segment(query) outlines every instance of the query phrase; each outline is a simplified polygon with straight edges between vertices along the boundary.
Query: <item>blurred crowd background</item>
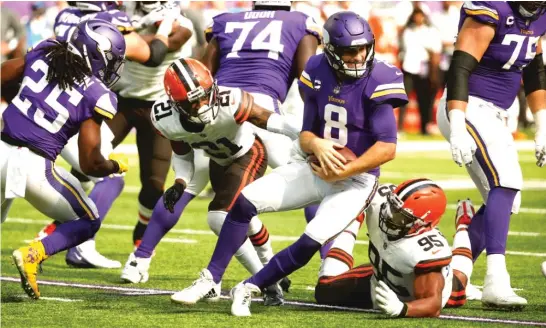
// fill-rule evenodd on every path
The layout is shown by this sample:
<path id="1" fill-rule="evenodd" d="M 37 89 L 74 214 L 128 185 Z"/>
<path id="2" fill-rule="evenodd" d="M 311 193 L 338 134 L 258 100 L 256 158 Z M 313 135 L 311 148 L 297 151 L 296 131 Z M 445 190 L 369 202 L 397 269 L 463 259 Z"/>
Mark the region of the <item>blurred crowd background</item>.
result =
<path id="1" fill-rule="evenodd" d="M 404 82 L 411 101 L 406 107 L 398 109 L 397 113 L 401 138 L 407 133 L 427 135 L 435 135 L 440 134 L 434 121 L 438 101 L 442 93 L 457 31 L 461 1 L 370 1 L 294 1 L 293 10 L 300 11 L 313 17 L 321 26 L 329 16 L 339 11 L 346 10 L 354 11 L 368 20 L 376 37 L 376 57 L 399 67 L 404 73 Z M 66 1 L 35 2 L 25 1 L 1 2 L 1 47 L 2 61 L 19 56 L 23 56 L 27 49 L 43 39 L 54 36 L 53 27 L 55 18 L 58 12 L 67 6 Z M 181 10 L 194 24 L 194 35 L 190 41 L 192 57 L 200 58 L 206 44 L 203 31 L 211 23 L 214 16 L 224 12 L 234 12 L 250 10 L 252 6 L 252 1 L 180 1 Z M 509 111 L 509 126 L 517 140 L 527 137 L 524 132 L 531 124 L 532 117 L 525 101 L 522 90 Z M 288 99 L 295 106 L 301 106 L 299 97 L 295 91 L 295 96 Z M 134 6 L 134 2 L 125 2 L 124 5 L 129 13 Z"/>

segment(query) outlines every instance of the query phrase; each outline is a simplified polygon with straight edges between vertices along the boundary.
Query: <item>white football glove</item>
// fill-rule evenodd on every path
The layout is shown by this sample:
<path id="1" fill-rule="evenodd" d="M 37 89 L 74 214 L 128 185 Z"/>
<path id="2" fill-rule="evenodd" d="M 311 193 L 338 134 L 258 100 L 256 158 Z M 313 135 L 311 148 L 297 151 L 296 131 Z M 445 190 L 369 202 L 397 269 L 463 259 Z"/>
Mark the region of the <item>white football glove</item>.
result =
<path id="1" fill-rule="evenodd" d="M 465 165 L 470 165 L 473 160 L 473 156 L 477 148 L 476 143 L 466 128 L 465 112 L 457 109 L 449 110 L 450 128 L 451 131 L 450 136 L 450 141 L 452 156 L 453 160 L 460 166 Z"/>
<path id="2" fill-rule="evenodd" d="M 405 304 L 399 300 L 395 292 L 390 289 L 387 284 L 380 280 L 378 280 L 378 284 L 375 288 L 375 299 L 378 307 L 386 314 L 392 317 L 396 317 L 400 316 L 405 307 Z"/>
<path id="3" fill-rule="evenodd" d="M 535 141 L 535 155 L 537 160 L 536 165 L 539 167 L 543 167 L 546 163 L 546 109 L 542 109 L 534 113 L 534 117 L 536 126 Z"/>
<path id="4" fill-rule="evenodd" d="M 132 24 L 138 30 L 151 26 L 158 22 L 165 20 L 166 18 L 172 19 L 171 24 L 180 13 L 180 8 L 174 3 L 169 3 L 160 6 L 142 17 L 137 21 Z"/>

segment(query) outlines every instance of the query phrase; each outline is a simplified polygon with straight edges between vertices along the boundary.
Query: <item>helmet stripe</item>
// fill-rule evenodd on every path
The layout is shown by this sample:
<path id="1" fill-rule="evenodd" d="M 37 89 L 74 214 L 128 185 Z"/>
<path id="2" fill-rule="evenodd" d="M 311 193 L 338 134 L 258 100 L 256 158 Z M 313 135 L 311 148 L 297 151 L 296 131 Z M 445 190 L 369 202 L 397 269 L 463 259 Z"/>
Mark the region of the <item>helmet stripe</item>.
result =
<path id="1" fill-rule="evenodd" d="M 185 76 L 183 73 L 184 67 L 181 66 L 179 62 L 181 62 L 178 60 L 174 62 L 173 69 L 176 73 L 180 81 L 182 82 L 185 89 L 187 93 L 194 89 L 190 87 L 190 86 L 187 79 L 186 80 L 187 72 Z M 191 81 L 192 80 L 188 81 L 191 82 Z"/>
<path id="2" fill-rule="evenodd" d="M 417 191 L 425 188 L 430 186 L 440 188 L 430 180 L 428 179 L 421 179 L 413 182 L 404 187 L 403 189 L 398 192 L 398 195 L 402 201 L 404 201 L 408 199 L 411 195 Z"/>
<path id="3" fill-rule="evenodd" d="M 183 74 L 186 73 L 187 73 L 188 82 L 192 88 L 192 90 L 199 87 L 200 85 L 199 81 L 196 79 L 195 74 L 188 64 L 186 60 L 180 60 L 180 64 L 183 66 L 184 70 L 182 70 Z"/>
<path id="4" fill-rule="evenodd" d="M 424 181 L 430 181 L 429 179 L 425 178 L 420 178 L 411 181 L 407 181 L 405 182 L 409 182 L 401 188 L 401 189 L 397 191 L 395 190 L 398 196 L 402 197 L 402 192 L 403 194 L 406 189 L 410 188 L 416 183 Z M 404 184 L 403 182 L 402 185 Z M 399 185 L 397 188 L 398 189 Z"/>

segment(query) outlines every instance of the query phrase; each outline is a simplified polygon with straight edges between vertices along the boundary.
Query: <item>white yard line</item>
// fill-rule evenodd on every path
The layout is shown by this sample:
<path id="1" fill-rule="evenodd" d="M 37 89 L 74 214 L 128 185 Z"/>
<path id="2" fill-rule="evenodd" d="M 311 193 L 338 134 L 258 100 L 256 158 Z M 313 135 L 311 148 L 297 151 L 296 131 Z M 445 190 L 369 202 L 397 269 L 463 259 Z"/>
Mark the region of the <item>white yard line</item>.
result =
<path id="1" fill-rule="evenodd" d="M 173 290 L 134 288 L 121 287 L 95 284 L 86 284 L 58 281 L 45 281 L 39 280 L 38 285 L 45 285 L 76 288 L 102 290 L 118 292 L 122 295 L 142 296 L 151 295 L 169 295 L 178 292 Z M 546 326 L 546 322 L 534 321 L 525 321 L 505 319 L 499 319 L 479 317 L 474 317 L 450 315 L 440 315 L 440 319 L 467 321 L 470 322 L 495 323 L 535 326 Z M 348 311 L 353 312 L 380 313 L 376 310 L 372 310 L 353 308 L 338 306 L 323 305 L 309 302 L 286 300 L 284 304 L 288 305 L 319 309 Z M 21 279 L 13 277 L 0 277 L 0 281 L 19 283 Z M 263 302 L 263 298 L 252 298 L 253 302 Z M 230 297 L 223 295 L 219 298 L 229 301 Z M 45 299 L 43 296 L 41 299 Z"/>
<path id="2" fill-rule="evenodd" d="M 51 222 L 50 221 L 44 220 L 36 220 L 25 218 L 8 218 L 7 223 L 33 224 L 40 225 L 45 225 Z M 183 229 L 172 229 L 170 233 L 176 233 L 192 235 L 215 235 L 212 231 L 205 230 Z M 115 230 L 132 231 L 135 226 L 127 225 L 104 224 L 100 225 L 102 229 Z M 507 251 L 506 254 L 519 256 L 523 256 L 546 257 L 546 253 L 519 252 L 517 251 Z M 180 238 L 165 238 L 161 241 L 171 243 L 187 243 L 191 244 L 199 242 L 197 240 Z M 270 235 L 272 241 L 295 241 L 300 237 L 296 236 L 286 236 Z M 509 232 L 509 234 L 517 236 L 536 237 L 542 234 L 539 233 L 526 232 Z M 367 245 L 370 243 L 366 240 L 357 240 L 356 244 L 363 245 Z"/>
<path id="3" fill-rule="evenodd" d="M 64 302 L 68 303 L 71 302 L 81 302 L 84 300 L 78 299 L 74 299 L 55 297 L 45 297 L 41 296 L 40 299 L 41 300 L 53 301 Z M 25 299 L 29 299 L 28 295 L 16 295 L 17 298 Z"/>

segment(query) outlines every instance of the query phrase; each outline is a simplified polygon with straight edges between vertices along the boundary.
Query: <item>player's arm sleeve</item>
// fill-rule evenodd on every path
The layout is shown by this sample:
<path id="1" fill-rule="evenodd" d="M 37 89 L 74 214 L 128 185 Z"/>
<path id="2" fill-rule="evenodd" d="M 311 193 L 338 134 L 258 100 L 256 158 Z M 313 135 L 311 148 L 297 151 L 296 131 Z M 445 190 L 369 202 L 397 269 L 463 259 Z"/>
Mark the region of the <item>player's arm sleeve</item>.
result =
<path id="1" fill-rule="evenodd" d="M 416 275 L 423 274 L 431 272 L 437 272 L 442 270 L 442 268 L 450 264 L 452 259 L 451 255 L 439 258 L 435 258 L 421 261 L 416 264 L 414 268 L 414 272 Z"/>
<path id="2" fill-rule="evenodd" d="M 106 92 L 99 97 L 94 107 L 94 112 L 100 116 L 107 119 L 112 119 L 117 112 L 117 97 L 111 92 Z"/>
<path id="3" fill-rule="evenodd" d="M 192 148 L 186 143 L 182 141 L 171 141 L 171 145 L 173 149 L 172 164 L 173 169 L 175 173 L 175 179 L 180 179 L 184 181 L 186 185 L 190 182 L 193 177 L 194 171 L 194 152 Z"/>
<path id="4" fill-rule="evenodd" d="M 499 22 L 499 13 L 495 6 L 494 1 L 464 1 L 461 11 L 468 17 L 470 17 L 479 22 L 484 24 L 493 25 L 497 26 Z"/>
<path id="5" fill-rule="evenodd" d="M 389 143 L 397 143 L 397 128 L 396 119 L 394 113 L 394 109 L 392 105 L 387 102 L 373 105 L 369 122 L 371 131 L 373 137 L 378 141 Z"/>

